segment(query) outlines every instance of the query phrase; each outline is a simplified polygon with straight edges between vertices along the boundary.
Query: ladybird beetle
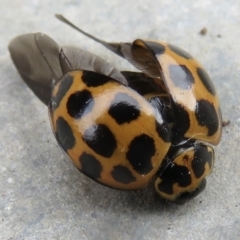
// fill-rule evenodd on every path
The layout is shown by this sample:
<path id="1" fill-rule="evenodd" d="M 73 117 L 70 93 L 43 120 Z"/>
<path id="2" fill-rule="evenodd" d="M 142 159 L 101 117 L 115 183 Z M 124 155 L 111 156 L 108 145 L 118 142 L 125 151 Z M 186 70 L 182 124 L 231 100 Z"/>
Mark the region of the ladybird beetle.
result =
<path id="1" fill-rule="evenodd" d="M 187 52 L 171 44 L 161 41 L 146 40 L 138 39 L 131 43 L 109 43 L 101 40 L 81 30 L 66 19 L 61 14 L 56 17 L 107 48 L 128 61 L 142 72 L 119 71 L 104 60 L 95 55 L 73 47 L 61 47 L 53 40 L 45 34 L 39 33 L 21 35 L 12 40 L 9 45 L 9 50 L 13 61 L 21 76 L 30 88 L 44 104 L 48 106 L 51 125 L 57 141 L 63 150 L 79 170 L 92 179 L 108 187 L 125 190 L 134 190 L 144 188 L 154 179 L 156 192 L 163 199 L 181 204 L 198 195 L 206 186 L 205 177 L 211 173 L 214 163 L 214 150 L 212 145 L 216 145 L 220 142 L 222 130 L 222 121 L 219 101 L 214 86 L 207 73 L 199 63 Z"/>

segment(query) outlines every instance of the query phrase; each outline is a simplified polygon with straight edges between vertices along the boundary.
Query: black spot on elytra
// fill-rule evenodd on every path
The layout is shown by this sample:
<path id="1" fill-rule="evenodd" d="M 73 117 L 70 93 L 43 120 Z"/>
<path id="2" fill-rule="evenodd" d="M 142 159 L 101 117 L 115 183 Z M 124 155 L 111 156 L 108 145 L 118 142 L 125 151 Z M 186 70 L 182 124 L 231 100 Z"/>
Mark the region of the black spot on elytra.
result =
<path id="1" fill-rule="evenodd" d="M 132 97 L 125 93 L 117 93 L 113 101 L 112 102 L 108 112 L 111 117 L 115 119 L 115 121 L 119 124 L 129 123 L 134 120 L 138 118 L 140 115 L 139 105 L 137 101 Z"/>
<path id="2" fill-rule="evenodd" d="M 102 166 L 100 162 L 92 155 L 85 152 L 80 156 L 79 160 L 82 168 L 81 169 L 82 172 L 91 178 L 96 179 L 101 177 Z"/>
<path id="3" fill-rule="evenodd" d="M 212 136 L 213 135 L 218 131 L 219 127 L 219 121 L 217 113 L 215 108 L 214 105 L 206 100 L 199 100 L 197 103 L 196 108 L 195 115 L 199 125 L 202 126 L 206 126 L 208 129 L 208 136 Z"/>
<path id="4" fill-rule="evenodd" d="M 92 109 L 94 105 L 94 101 L 92 96 L 90 92 L 87 90 L 81 90 L 83 91 L 78 91 L 70 95 L 67 102 L 67 109 L 70 116 L 76 119 L 77 119 L 81 118 L 84 114 L 89 113 Z"/>
<path id="5" fill-rule="evenodd" d="M 191 88 L 194 83 L 194 78 L 191 72 L 187 67 L 188 66 L 182 65 L 170 65 L 169 67 L 169 71 L 170 77 L 172 81 L 175 86 L 184 90 L 187 90 Z"/>
<path id="6" fill-rule="evenodd" d="M 210 168 L 212 167 L 214 158 L 213 153 L 211 150 L 209 153 L 208 148 L 208 147 L 203 145 L 199 145 L 195 147 L 195 151 L 194 158 L 192 162 L 192 168 L 196 177 L 199 178 L 204 174 L 205 168 L 206 163 L 209 163 Z"/>
<path id="7" fill-rule="evenodd" d="M 110 77 L 94 72 L 90 71 L 83 71 L 82 80 L 88 87 L 97 87 L 103 85 L 108 82 L 112 80 Z"/>
<path id="8" fill-rule="evenodd" d="M 151 51 L 154 55 L 156 55 L 163 54 L 165 51 L 165 46 L 162 45 L 162 44 L 155 42 L 148 41 L 144 41 L 144 42 L 146 45 Z"/>
<path id="9" fill-rule="evenodd" d="M 153 168 L 152 164 L 151 163 L 151 159 L 154 155 L 155 153 L 155 149 L 154 140 L 146 134 L 142 134 L 142 135 L 136 137 L 131 141 L 128 152 L 127 152 L 126 156 L 132 166 L 136 172 L 137 172 L 144 175 L 150 172 Z"/>
<path id="10" fill-rule="evenodd" d="M 61 147 L 67 152 L 68 149 L 72 149 L 74 147 L 75 143 L 75 138 L 73 132 L 71 128 L 67 122 L 63 117 L 59 117 L 56 122 L 56 137 Z"/>
<path id="11" fill-rule="evenodd" d="M 123 166 L 119 165 L 114 167 L 111 173 L 112 177 L 118 182 L 125 184 L 128 184 L 132 182 L 136 181 L 136 178 L 134 177 L 129 169 Z"/>
<path id="12" fill-rule="evenodd" d="M 175 124 L 173 128 L 173 133 L 179 135 L 177 136 L 183 137 L 189 128 L 190 126 L 190 121 L 188 113 L 181 104 L 174 103 L 173 105 L 173 109 L 175 117 Z"/>
<path id="13" fill-rule="evenodd" d="M 102 156 L 107 158 L 111 157 L 116 147 L 117 147 L 117 143 L 115 138 L 113 134 L 107 126 L 102 124 L 98 124 L 100 125 L 93 125 L 88 129 L 84 132 L 82 139 L 86 142 L 86 144 L 98 154 Z"/>
<path id="14" fill-rule="evenodd" d="M 59 104 L 60 106 L 61 101 L 67 92 L 70 88 L 73 82 L 73 77 L 69 75 L 65 75 L 59 84 L 59 87 L 57 93 L 55 97 L 53 97 L 52 102 L 53 103 L 55 104 L 52 104 L 52 111 L 53 111 L 58 108 Z"/>
<path id="15" fill-rule="evenodd" d="M 164 140 L 166 142 L 170 142 L 171 140 L 171 132 L 167 124 L 165 123 L 163 123 L 161 124 L 156 121 L 156 130 L 160 138 Z"/>
<path id="16" fill-rule="evenodd" d="M 197 73 L 200 79 L 205 87 L 212 95 L 216 95 L 215 87 L 214 86 L 208 74 L 205 70 L 201 68 L 197 68 Z"/>
<path id="17" fill-rule="evenodd" d="M 189 53 L 182 49 L 178 47 L 171 44 L 168 44 L 168 46 L 171 50 L 172 51 L 178 55 L 186 59 L 191 59 L 192 57 Z"/>
<path id="18" fill-rule="evenodd" d="M 164 170 L 159 177 L 162 179 L 162 182 L 158 184 L 157 188 L 158 186 L 159 191 L 163 192 L 167 194 L 173 194 L 173 186 L 176 182 L 177 183 L 182 187 L 186 187 L 191 184 L 191 176 L 190 176 L 188 168 L 184 166 L 181 166 L 171 163 L 167 165 L 167 166 Z"/>

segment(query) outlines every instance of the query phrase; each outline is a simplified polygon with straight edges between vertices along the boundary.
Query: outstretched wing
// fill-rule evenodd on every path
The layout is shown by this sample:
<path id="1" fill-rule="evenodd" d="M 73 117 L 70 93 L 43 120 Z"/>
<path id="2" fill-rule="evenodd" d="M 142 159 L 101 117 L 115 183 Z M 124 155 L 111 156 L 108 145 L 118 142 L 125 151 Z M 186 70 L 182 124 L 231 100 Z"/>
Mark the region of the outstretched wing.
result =
<path id="1" fill-rule="evenodd" d="M 46 35 L 41 33 L 36 33 L 34 34 L 25 34 L 17 37 L 12 40 L 9 45 L 9 50 L 13 61 L 19 73 L 23 79 L 29 87 L 39 98 L 43 103 L 47 104 L 50 98 L 51 92 L 51 88 L 53 81 L 61 77 L 62 76 L 62 72 L 59 60 L 58 61 L 59 51 L 60 48 L 56 42 Z"/>
<path id="2" fill-rule="evenodd" d="M 78 69 L 84 70 L 88 70 L 112 77 L 113 79 L 127 86 L 127 82 L 123 75 L 107 62 L 99 57 L 83 50 L 71 47 L 61 47 L 52 39 L 48 36 L 42 33 L 33 33 L 31 34 L 26 34 L 18 36 L 11 41 L 9 45 L 9 50 L 13 61 L 20 75 L 28 86 L 43 103 L 47 105 L 51 96 L 52 86 L 67 72 Z"/>

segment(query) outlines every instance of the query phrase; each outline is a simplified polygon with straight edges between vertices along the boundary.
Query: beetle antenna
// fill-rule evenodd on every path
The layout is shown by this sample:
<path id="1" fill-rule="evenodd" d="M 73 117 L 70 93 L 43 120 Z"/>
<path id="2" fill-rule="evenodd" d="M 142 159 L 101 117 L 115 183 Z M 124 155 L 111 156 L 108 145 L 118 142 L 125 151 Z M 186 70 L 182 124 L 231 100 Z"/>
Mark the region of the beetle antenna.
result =
<path id="1" fill-rule="evenodd" d="M 76 30 L 80 32 L 84 35 L 97 42 L 101 44 L 113 52 L 122 57 L 124 57 L 121 51 L 121 44 L 117 43 L 108 43 L 104 41 L 93 36 L 79 28 L 64 17 L 63 15 L 59 14 L 55 14 L 55 17 L 66 24 L 70 26 Z"/>

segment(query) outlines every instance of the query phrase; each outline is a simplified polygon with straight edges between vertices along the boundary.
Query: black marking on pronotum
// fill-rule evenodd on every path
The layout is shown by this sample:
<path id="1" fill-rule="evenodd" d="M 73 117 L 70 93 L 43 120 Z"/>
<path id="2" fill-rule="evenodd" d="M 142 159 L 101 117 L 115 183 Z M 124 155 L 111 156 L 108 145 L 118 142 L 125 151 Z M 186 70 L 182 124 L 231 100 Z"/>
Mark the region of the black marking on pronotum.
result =
<path id="1" fill-rule="evenodd" d="M 186 59 L 191 59 L 192 57 L 189 53 L 182 49 L 178 47 L 171 44 L 168 44 L 168 46 L 171 50 L 172 51 L 178 55 Z"/>
<path id="2" fill-rule="evenodd" d="M 153 168 L 152 164 L 151 163 L 151 159 L 154 155 L 155 153 L 155 149 L 154 140 L 146 134 L 142 134 L 142 135 L 135 137 L 131 142 L 127 153 L 126 156 L 130 163 L 134 169 L 134 170 L 140 174 L 144 174 L 144 175 L 150 172 Z"/>
<path id="3" fill-rule="evenodd" d="M 85 152 L 79 157 L 79 161 L 81 165 L 81 171 L 85 174 L 91 178 L 96 179 L 101 177 L 102 166 L 100 162 L 92 155 Z"/>
<path id="4" fill-rule="evenodd" d="M 98 124 L 100 125 L 95 124 L 97 125 L 93 125 L 85 131 L 82 138 L 91 149 L 92 149 L 98 154 L 102 156 L 107 158 L 111 157 L 113 153 L 117 146 L 117 143 L 115 138 L 113 134 L 107 126 L 103 124 Z"/>
<path id="5" fill-rule="evenodd" d="M 117 166 L 115 166 L 112 171 L 111 174 L 115 181 L 116 179 L 116 181 L 124 184 L 128 184 L 132 182 L 136 181 L 136 179 L 132 174 L 130 170 L 127 167 L 119 165 Z"/>
<path id="6" fill-rule="evenodd" d="M 212 151 L 208 151 L 208 147 L 203 145 L 199 145 L 195 147 L 195 151 L 194 158 L 192 162 L 192 168 L 196 177 L 199 178 L 203 175 L 205 171 L 205 167 L 206 163 L 209 163 L 209 167 L 211 168 L 213 163 L 213 153 Z"/>
<path id="7" fill-rule="evenodd" d="M 197 120 L 199 125 L 202 126 L 206 126 L 208 130 L 208 136 L 212 136 L 213 135 L 218 131 L 219 127 L 219 121 L 217 113 L 215 108 L 213 104 L 206 100 L 202 100 L 204 99 L 197 101 L 196 109 L 195 114 Z"/>
<path id="8" fill-rule="evenodd" d="M 70 95 L 67 102 L 67 110 L 70 116 L 76 119 L 77 119 L 81 118 L 84 114 L 89 113 L 92 109 L 94 105 L 94 101 L 92 96 L 90 92 L 87 90 L 81 90 L 83 91 L 78 91 Z"/>
<path id="9" fill-rule="evenodd" d="M 181 204 L 185 203 L 191 199 L 192 199 L 198 195 L 205 189 L 206 185 L 206 179 L 204 178 L 196 189 L 190 192 L 184 192 L 177 197 L 173 202 L 178 203 L 176 204 Z"/>
<path id="10" fill-rule="evenodd" d="M 195 81 L 194 82 L 194 78 L 191 72 L 187 67 L 188 66 L 182 65 L 171 65 L 168 67 L 169 71 L 170 77 L 172 81 L 175 86 L 184 90 L 187 90 L 191 88 Z"/>
<path id="11" fill-rule="evenodd" d="M 160 191 L 170 195 L 174 193 L 173 190 L 173 186 L 176 182 L 177 183 L 182 187 L 186 187 L 191 184 L 191 176 L 190 176 L 188 168 L 184 166 L 180 166 L 172 163 L 168 165 L 159 177 L 162 181 L 157 186 L 159 190 Z"/>
<path id="12" fill-rule="evenodd" d="M 137 101 L 132 97 L 125 93 L 117 93 L 113 101 L 112 102 L 108 112 L 111 117 L 115 119 L 115 121 L 119 124 L 129 123 L 134 120 L 138 118 L 140 115 L 139 105 Z"/>
<path id="13" fill-rule="evenodd" d="M 215 87 L 214 86 L 207 72 L 202 68 L 197 68 L 197 73 L 201 81 L 205 87 L 212 95 L 216 95 Z"/>
<path id="14" fill-rule="evenodd" d="M 73 132 L 71 128 L 67 122 L 63 117 L 59 117 L 56 122 L 56 137 L 61 147 L 66 151 L 73 148 L 75 144 L 75 138 Z"/>

